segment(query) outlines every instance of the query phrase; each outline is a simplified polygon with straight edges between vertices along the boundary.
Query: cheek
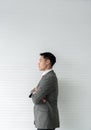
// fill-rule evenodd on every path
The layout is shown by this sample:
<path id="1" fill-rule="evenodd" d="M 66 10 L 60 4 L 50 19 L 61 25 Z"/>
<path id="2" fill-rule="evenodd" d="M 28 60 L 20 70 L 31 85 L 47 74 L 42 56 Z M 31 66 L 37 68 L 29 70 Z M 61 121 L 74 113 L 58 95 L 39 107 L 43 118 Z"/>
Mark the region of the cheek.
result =
<path id="1" fill-rule="evenodd" d="M 41 63 L 40 64 L 41 67 L 45 67 L 45 63 L 43 62 Z"/>

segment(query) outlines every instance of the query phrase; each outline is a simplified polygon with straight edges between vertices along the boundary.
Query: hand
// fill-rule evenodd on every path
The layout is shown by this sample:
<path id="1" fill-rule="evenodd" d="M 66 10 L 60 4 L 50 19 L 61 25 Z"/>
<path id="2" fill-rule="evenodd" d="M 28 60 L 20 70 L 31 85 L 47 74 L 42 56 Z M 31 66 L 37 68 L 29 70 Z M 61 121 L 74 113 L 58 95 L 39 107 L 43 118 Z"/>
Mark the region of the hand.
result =
<path id="1" fill-rule="evenodd" d="M 42 100 L 44 104 L 45 102 L 46 104 L 47 100 L 43 98 Z"/>
<path id="2" fill-rule="evenodd" d="M 34 88 L 33 94 L 35 94 L 38 90 L 38 86 Z"/>
<path id="3" fill-rule="evenodd" d="M 37 85 L 34 89 L 35 93 L 36 92 L 38 91 L 38 87 Z"/>

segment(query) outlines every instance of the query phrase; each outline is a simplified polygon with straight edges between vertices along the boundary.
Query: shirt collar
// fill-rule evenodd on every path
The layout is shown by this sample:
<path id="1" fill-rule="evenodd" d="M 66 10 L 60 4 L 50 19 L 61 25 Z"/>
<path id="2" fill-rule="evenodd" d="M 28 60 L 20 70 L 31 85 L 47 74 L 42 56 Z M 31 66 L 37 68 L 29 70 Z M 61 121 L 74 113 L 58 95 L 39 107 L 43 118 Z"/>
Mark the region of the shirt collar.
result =
<path id="1" fill-rule="evenodd" d="M 44 71 L 43 70 L 42 76 L 43 76 L 49 72 L 53 70 L 54 69 L 49 69 Z"/>

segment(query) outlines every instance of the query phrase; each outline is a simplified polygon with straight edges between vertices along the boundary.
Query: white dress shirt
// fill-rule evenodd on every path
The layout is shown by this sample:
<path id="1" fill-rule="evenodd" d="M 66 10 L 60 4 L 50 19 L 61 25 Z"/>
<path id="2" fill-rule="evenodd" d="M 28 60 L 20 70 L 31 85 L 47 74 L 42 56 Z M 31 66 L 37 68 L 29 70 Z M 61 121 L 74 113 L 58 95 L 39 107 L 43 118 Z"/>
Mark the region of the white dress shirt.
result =
<path id="1" fill-rule="evenodd" d="M 43 71 L 43 72 L 41 76 L 41 77 L 48 73 L 49 72 L 53 70 L 54 69 L 50 69 Z"/>

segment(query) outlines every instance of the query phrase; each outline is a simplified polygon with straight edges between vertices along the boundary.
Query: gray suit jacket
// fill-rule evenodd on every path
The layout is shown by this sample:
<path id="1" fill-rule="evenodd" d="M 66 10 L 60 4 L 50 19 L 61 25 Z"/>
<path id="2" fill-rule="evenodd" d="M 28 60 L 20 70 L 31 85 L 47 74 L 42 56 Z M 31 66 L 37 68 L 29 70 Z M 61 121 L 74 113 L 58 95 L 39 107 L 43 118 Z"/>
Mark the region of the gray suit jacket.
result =
<path id="1" fill-rule="evenodd" d="M 34 104 L 34 120 L 35 126 L 36 128 L 45 129 L 51 129 L 56 128 L 60 126 L 59 123 L 60 125 L 59 120 L 59 115 L 57 105 L 58 89 L 58 83 L 56 75 L 54 71 L 53 70 L 44 75 L 42 79 L 40 81 L 38 85 L 38 91 L 34 94 L 31 93 L 35 90 L 34 89 L 30 91 L 32 92 L 30 93 L 29 97 L 31 97 Z M 44 103 L 42 100 L 44 98 L 48 101 Z"/>

